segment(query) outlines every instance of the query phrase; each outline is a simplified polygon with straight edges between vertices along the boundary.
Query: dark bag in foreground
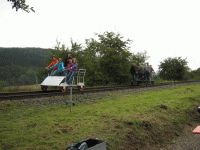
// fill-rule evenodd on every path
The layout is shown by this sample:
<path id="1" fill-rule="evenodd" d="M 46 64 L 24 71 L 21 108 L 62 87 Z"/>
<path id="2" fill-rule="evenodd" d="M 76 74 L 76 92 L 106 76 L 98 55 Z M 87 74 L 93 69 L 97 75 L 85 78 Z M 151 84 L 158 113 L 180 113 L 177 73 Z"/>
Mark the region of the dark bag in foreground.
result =
<path id="1" fill-rule="evenodd" d="M 69 146 L 68 146 L 66 150 L 106 150 L 106 142 L 102 141 L 103 140 L 93 139 L 86 139 L 88 140 L 84 140 L 78 143 L 73 144 Z"/>

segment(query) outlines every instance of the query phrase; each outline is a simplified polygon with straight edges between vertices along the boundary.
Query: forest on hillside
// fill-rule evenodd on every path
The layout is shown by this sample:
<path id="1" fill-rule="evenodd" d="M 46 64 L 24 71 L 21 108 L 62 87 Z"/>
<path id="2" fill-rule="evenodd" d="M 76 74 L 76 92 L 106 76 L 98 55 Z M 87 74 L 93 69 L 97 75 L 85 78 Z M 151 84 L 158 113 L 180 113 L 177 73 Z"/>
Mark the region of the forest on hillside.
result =
<path id="1" fill-rule="evenodd" d="M 0 86 L 21 85 L 32 84 L 40 82 L 38 72 L 45 67 L 48 62 L 49 56 L 50 55 L 49 50 L 45 49 L 37 48 L 0 48 L 0 75 Z"/>

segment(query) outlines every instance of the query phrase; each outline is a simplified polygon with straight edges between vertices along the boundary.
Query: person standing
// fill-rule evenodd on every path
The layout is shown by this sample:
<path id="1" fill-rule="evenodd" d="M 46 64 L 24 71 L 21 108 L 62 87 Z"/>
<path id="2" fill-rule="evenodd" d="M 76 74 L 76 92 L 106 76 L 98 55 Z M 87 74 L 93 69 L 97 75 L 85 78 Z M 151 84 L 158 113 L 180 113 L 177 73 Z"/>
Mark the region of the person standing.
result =
<path id="1" fill-rule="evenodd" d="M 148 81 L 150 80 L 150 68 L 149 63 L 146 63 L 144 69 L 145 80 Z"/>
<path id="2" fill-rule="evenodd" d="M 136 80 L 136 69 L 137 69 L 135 64 L 134 63 L 131 67 L 130 72 L 132 76 L 133 82 L 137 81 Z"/>
<path id="3" fill-rule="evenodd" d="M 149 66 L 149 70 L 150 78 L 149 76 L 150 80 L 152 80 L 153 76 L 154 69 L 153 69 L 152 65 Z"/>

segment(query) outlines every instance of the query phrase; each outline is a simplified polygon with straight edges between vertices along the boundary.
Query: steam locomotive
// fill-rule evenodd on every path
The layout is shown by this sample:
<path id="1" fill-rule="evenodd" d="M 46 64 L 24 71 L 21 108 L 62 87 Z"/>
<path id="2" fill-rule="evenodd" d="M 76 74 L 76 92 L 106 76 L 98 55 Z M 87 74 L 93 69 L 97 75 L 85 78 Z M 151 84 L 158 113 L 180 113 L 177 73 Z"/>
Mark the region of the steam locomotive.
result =
<path id="1" fill-rule="evenodd" d="M 142 84 L 149 85 L 153 85 L 154 83 L 154 79 L 155 73 L 152 67 L 152 66 L 147 63 L 143 65 L 136 64 L 138 65 L 133 64 L 130 69 L 130 74 L 131 72 L 132 78 L 131 85 L 138 85 Z"/>

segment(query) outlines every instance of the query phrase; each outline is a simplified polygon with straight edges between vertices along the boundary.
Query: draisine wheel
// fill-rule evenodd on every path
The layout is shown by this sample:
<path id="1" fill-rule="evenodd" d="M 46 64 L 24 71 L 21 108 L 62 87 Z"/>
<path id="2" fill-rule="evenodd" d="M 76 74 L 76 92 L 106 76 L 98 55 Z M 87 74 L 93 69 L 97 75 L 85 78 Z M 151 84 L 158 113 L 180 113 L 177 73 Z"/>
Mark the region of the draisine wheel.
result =
<path id="1" fill-rule="evenodd" d="M 59 90 L 64 93 L 65 92 L 67 91 L 67 88 L 65 87 L 59 87 Z"/>
<path id="2" fill-rule="evenodd" d="M 82 91 L 83 93 L 85 86 L 79 86 L 78 89 L 81 93 Z"/>
<path id="3" fill-rule="evenodd" d="M 48 86 L 41 86 L 41 90 L 44 92 L 47 92 Z"/>

